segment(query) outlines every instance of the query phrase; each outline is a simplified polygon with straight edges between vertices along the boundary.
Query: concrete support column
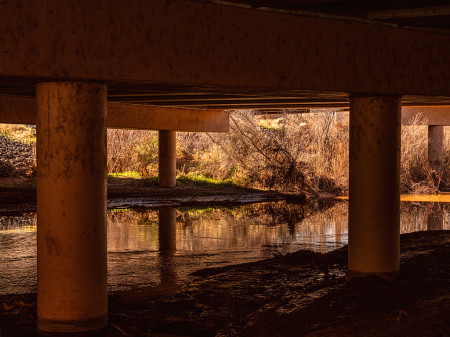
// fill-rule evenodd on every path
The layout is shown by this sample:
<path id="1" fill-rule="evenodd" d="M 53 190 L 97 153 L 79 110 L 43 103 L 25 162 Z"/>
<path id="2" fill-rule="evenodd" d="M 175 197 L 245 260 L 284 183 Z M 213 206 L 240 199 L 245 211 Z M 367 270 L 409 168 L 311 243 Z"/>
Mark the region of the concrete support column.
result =
<path id="1" fill-rule="evenodd" d="M 444 145 L 444 126 L 430 125 L 428 127 L 428 157 L 429 167 L 433 170 L 437 171 L 441 171 L 443 167 Z"/>
<path id="2" fill-rule="evenodd" d="M 350 100 L 350 148 L 349 171 L 349 223 L 348 270 L 349 276 L 361 276 L 373 274 L 389 280 L 397 278 L 399 271 L 400 241 L 400 163 L 401 97 L 355 97 Z"/>
<path id="3" fill-rule="evenodd" d="M 158 132 L 159 142 L 159 182 L 159 186 L 164 187 L 171 188 L 176 186 L 176 131 L 161 130 Z"/>
<path id="4" fill-rule="evenodd" d="M 38 314 L 38 329 L 45 334 L 67 335 L 71 333 L 88 333 L 107 327 L 107 266 L 106 223 L 106 85 L 93 83 L 39 83 L 36 88 L 37 104 L 37 212 Z"/>

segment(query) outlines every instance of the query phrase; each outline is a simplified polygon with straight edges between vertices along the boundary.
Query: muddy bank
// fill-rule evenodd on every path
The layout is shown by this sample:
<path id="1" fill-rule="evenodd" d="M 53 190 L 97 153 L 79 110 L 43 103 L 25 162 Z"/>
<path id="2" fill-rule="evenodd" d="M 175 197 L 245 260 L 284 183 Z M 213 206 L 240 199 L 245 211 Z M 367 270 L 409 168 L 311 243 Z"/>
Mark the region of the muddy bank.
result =
<path id="1" fill-rule="evenodd" d="M 211 269 L 204 269 L 191 274 L 192 279 L 184 284 L 176 283 L 176 277 L 170 269 L 166 271 L 164 286 L 110 293 L 109 304 L 109 336 L 340 336 L 450 336 L 450 233 L 441 231 L 406 234 L 401 236 L 401 275 L 398 281 L 390 283 L 371 277 L 350 280 L 346 280 L 347 256 L 347 247 L 325 254 L 302 251 L 257 262 Z M 10 336 L 34 336 L 36 326 L 36 294 L 0 296 L 0 318 L 2 334 Z"/>
<path id="2" fill-rule="evenodd" d="M 206 187 L 186 186 L 178 186 L 173 189 L 165 188 L 161 188 L 152 184 L 147 184 L 143 181 L 137 180 L 131 183 L 108 183 L 108 209 L 121 208 L 131 208 L 169 206 L 177 207 L 184 206 L 201 206 L 205 205 L 228 206 L 250 203 L 284 200 L 303 202 L 308 197 L 302 193 L 293 194 L 229 186 Z M 9 187 L 14 184 L 8 181 L 5 188 L 0 185 L 0 213 L 4 212 L 19 211 L 36 211 L 36 186 L 35 182 L 31 181 L 27 183 L 19 182 L 15 187 Z"/>

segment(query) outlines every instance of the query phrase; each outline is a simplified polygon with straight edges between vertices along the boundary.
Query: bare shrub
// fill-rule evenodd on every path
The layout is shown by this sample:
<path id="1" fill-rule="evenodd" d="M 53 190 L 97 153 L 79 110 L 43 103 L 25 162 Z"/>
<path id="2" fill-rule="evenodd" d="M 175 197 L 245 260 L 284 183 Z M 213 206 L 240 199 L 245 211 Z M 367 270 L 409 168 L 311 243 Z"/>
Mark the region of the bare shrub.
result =
<path id="1" fill-rule="evenodd" d="M 133 155 L 133 168 L 141 174 L 141 176 L 146 178 L 153 176 L 158 175 L 158 155 L 159 149 L 158 140 L 158 136 L 156 132 L 152 132 L 147 134 L 147 136 L 143 138 L 141 143 L 135 146 L 132 151 Z"/>
<path id="2" fill-rule="evenodd" d="M 303 134 L 296 132 L 297 135 L 296 142 L 305 142 L 305 150 L 299 153 L 302 157 L 302 161 L 308 164 L 310 184 L 314 190 L 319 190 L 346 193 L 348 189 L 349 134 L 349 113 L 347 112 L 330 109 L 314 109 L 308 114 L 302 115 L 306 123 Z"/>
<path id="3" fill-rule="evenodd" d="M 107 134 L 107 167 L 108 173 L 124 172 L 125 171 L 135 169 L 136 165 L 135 148 L 143 143 L 149 134 L 149 131 L 113 129 L 108 129 Z"/>
<path id="4" fill-rule="evenodd" d="M 401 133 L 401 162 L 400 166 L 401 182 L 401 189 L 402 193 L 413 193 L 418 194 L 433 193 L 438 191 L 439 182 L 436 183 L 436 178 L 440 180 L 442 176 L 442 172 L 436 172 L 430 169 L 428 165 L 428 136 L 427 121 L 420 113 L 411 120 L 406 123 L 409 125 L 403 125 Z"/>
<path id="5" fill-rule="evenodd" d="M 318 110 L 312 115 L 281 112 L 277 119 L 255 116 L 255 111 L 238 110 L 230 112 L 230 134 L 194 134 L 184 135 L 180 143 L 185 150 L 193 155 L 193 160 L 190 170 L 217 179 L 229 179 L 236 183 L 257 187 L 284 189 L 328 190 L 341 191 L 346 189 L 348 177 L 348 113 L 332 111 Z"/>

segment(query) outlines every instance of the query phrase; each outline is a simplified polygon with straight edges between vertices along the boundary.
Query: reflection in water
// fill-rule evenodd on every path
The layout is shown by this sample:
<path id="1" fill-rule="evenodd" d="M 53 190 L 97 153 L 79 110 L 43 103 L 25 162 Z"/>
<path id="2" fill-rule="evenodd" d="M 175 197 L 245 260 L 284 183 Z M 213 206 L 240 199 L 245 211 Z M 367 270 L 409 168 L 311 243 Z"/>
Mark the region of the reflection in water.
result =
<path id="1" fill-rule="evenodd" d="M 442 209 L 440 204 L 439 203 L 435 203 L 432 205 L 432 209 L 428 216 L 428 225 L 427 230 L 442 230 L 444 227 L 444 217 Z"/>
<path id="2" fill-rule="evenodd" d="M 183 284 L 190 273 L 200 269 L 254 261 L 272 256 L 279 253 L 283 254 L 301 249 L 308 249 L 324 252 L 339 248 L 347 242 L 347 217 L 348 203 L 344 201 L 322 201 L 303 205 L 288 204 L 283 202 L 256 204 L 231 208 L 178 208 L 164 207 L 158 210 L 114 210 L 108 212 L 108 278 L 110 290 L 126 289 L 130 287 L 169 285 Z M 0 293 L 36 292 L 36 216 L 33 212 L 22 215 L 0 216 Z M 424 230 L 449 229 L 449 203 L 433 203 L 401 202 L 401 233 Z"/>
<path id="3" fill-rule="evenodd" d="M 176 209 L 171 207 L 159 207 L 159 250 L 158 263 L 160 271 L 160 281 L 164 284 L 172 284 L 177 282 L 177 275 L 174 258 L 177 249 L 176 236 Z"/>

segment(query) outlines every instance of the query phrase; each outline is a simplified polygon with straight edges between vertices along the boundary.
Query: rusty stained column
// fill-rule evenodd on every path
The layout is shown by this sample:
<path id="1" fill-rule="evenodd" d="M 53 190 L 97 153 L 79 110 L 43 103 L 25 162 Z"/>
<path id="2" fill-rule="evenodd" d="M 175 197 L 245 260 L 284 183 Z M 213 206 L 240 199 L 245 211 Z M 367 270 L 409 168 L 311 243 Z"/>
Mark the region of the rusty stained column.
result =
<path id="1" fill-rule="evenodd" d="M 163 187 L 172 188 L 176 186 L 176 131 L 161 130 L 158 132 L 159 142 L 158 140 L 159 148 L 159 186 Z"/>
<path id="2" fill-rule="evenodd" d="M 444 126 L 430 125 L 428 127 L 428 161 L 430 169 L 437 171 L 442 171 L 443 166 L 444 146 Z"/>
<path id="3" fill-rule="evenodd" d="M 395 279 L 399 273 L 400 241 L 400 163 L 401 97 L 384 96 L 382 97 L 352 97 L 350 103 L 350 141 L 349 178 L 349 218 L 348 275 L 357 277 L 372 274 L 388 280 Z"/>
<path id="4" fill-rule="evenodd" d="M 37 103 L 37 159 L 38 163 L 37 194 L 37 219 L 38 307 L 38 329 L 45 334 L 89 333 L 107 327 L 107 268 L 106 213 L 106 85 L 93 83 L 60 82 L 38 84 L 36 89 Z"/>

